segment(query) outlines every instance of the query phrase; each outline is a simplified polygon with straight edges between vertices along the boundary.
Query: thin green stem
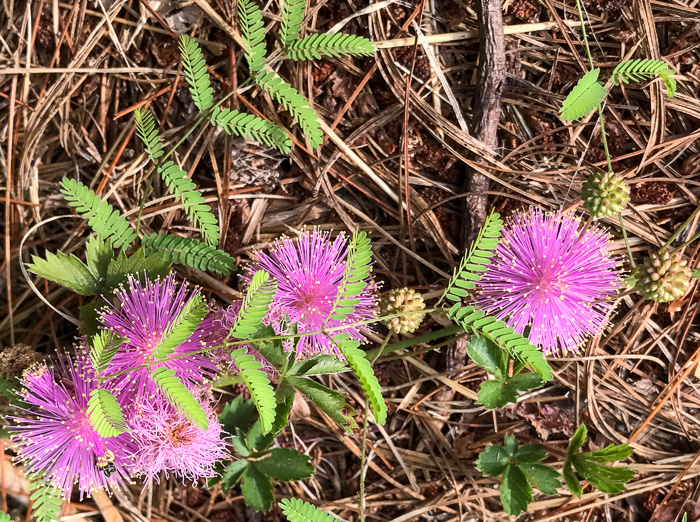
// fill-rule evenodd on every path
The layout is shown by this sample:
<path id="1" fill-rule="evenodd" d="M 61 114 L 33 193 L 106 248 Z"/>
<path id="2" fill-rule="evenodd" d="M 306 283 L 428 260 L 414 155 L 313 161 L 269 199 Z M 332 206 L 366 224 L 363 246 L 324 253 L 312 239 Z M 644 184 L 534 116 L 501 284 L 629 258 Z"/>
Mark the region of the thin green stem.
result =
<path id="1" fill-rule="evenodd" d="M 700 205 L 693 212 L 685 222 L 679 227 L 659 250 L 660 253 L 670 246 L 673 241 L 675 241 L 685 228 L 693 221 L 700 210 Z"/>
<path id="2" fill-rule="evenodd" d="M 365 400 L 365 405 L 362 434 L 361 447 L 361 465 L 360 474 L 359 497 L 360 519 L 361 522 L 365 522 L 366 517 L 365 508 L 365 486 L 364 486 L 366 471 L 366 451 L 368 427 L 368 421 L 369 401 L 367 397 Z"/>
<path id="3" fill-rule="evenodd" d="M 603 113 L 601 103 L 598 106 L 598 116 L 601 135 L 601 139 L 603 146 L 607 164 L 608 172 L 613 173 L 611 158 L 608 145 Z M 576 0 L 576 4 L 580 23 L 580 27 L 582 32 L 582 36 L 589 64 L 591 70 L 595 69 L 586 31 L 583 11 L 580 0 Z"/>
<path id="4" fill-rule="evenodd" d="M 622 213 L 619 213 L 619 220 L 623 238 L 626 248 L 631 269 L 635 267 L 635 263 L 633 258 L 631 249 L 627 235 L 623 217 L 622 218 Z"/>
<path id="5" fill-rule="evenodd" d="M 368 421 L 369 401 L 366 397 L 365 402 L 361 448 L 361 464 L 360 473 L 359 496 L 360 518 L 361 522 L 364 522 L 365 518 L 365 486 L 366 464 L 366 452 L 368 428 Z M 370 364 L 374 364 L 376 359 L 386 346 L 392 335 L 391 330 L 386 336 L 379 348 L 376 357 L 372 358 L 368 357 Z"/>
<path id="6" fill-rule="evenodd" d="M 278 340 L 288 340 L 309 336 L 322 334 L 342 330 L 353 327 L 364 326 L 396 317 L 400 317 L 405 314 L 400 313 L 377 317 L 369 320 L 355 322 L 351 324 L 328 328 L 312 332 L 297 333 L 284 335 L 277 335 L 251 339 L 246 339 L 234 341 L 228 341 L 222 344 L 217 345 L 163 359 L 154 360 L 130 369 L 115 373 L 100 379 L 100 383 L 107 379 L 129 373 L 136 370 L 149 367 L 182 358 L 223 348 L 229 348 L 238 345 Z M 444 308 L 423 310 L 426 313 L 447 313 Z M 372 357 L 376 359 L 377 355 L 371 351 L 366 353 L 368 358 Z M 463 331 L 460 327 L 456 327 L 459 331 Z"/>

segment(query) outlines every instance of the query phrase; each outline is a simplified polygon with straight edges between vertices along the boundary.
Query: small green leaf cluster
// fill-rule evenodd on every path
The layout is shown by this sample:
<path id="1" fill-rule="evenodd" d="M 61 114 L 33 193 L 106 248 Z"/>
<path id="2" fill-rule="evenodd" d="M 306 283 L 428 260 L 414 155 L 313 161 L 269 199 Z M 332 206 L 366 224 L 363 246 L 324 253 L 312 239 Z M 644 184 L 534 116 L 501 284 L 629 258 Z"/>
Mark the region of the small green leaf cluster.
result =
<path id="1" fill-rule="evenodd" d="M 604 463 L 622 460 L 630 456 L 631 450 L 628 444 L 612 445 L 597 450 L 586 452 L 578 452 L 585 442 L 587 435 L 586 427 L 582 424 L 573 435 L 568 445 L 567 458 L 564 465 L 563 474 L 566 484 L 570 491 L 580 498 L 583 492 L 579 482 L 574 472 L 574 468 L 580 476 L 601 492 L 617 494 L 625 490 L 625 486 L 635 475 L 635 471 L 624 468 L 616 468 L 603 465 Z"/>
<path id="2" fill-rule="evenodd" d="M 533 501 L 532 492 L 533 487 L 548 495 L 554 495 L 561 486 L 560 473 L 550 466 L 541 463 L 548 456 L 540 444 L 525 444 L 519 447 L 514 435 L 509 434 L 504 437 L 504 446 L 491 446 L 482 451 L 476 462 L 476 467 L 486 476 L 502 476 L 500 488 L 500 497 L 505 511 L 510 515 L 517 515 L 527 510 L 528 504 Z M 571 492 L 581 498 L 583 490 L 574 472 L 573 468 L 594 487 L 605 493 L 619 493 L 625 489 L 625 484 L 635 476 L 634 471 L 624 468 L 615 468 L 601 464 L 630 457 L 630 447 L 626 444 L 617 446 L 611 445 L 605 448 L 585 453 L 578 453 L 586 438 L 586 427 L 581 425 L 570 441 L 563 471 L 564 482 Z"/>
<path id="3" fill-rule="evenodd" d="M 494 379 L 482 382 L 478 396 L 478 402 L 488 409 L 498 409 L 517 401 L 518 391 L 524 391 L 539 388 L 542 384 L 542 380 L 536 372 L 520 373 L 525 365 L 515 363 L 509 376 L 510 357 L 494 343 L 485 337 L 474 334 L 467 345 L 468 355 L 481 368 L 487 371 Z"/>
<path id="4" fill-rule="evenodd" d="M 604 85 L 599 81 L 600 69 L 594 68 L 584 74 L 563 102 L 559 111 L 562 120 L 569 121 L 577 120 L 592 110 L 598 107 L 608 93 Z M 624 61 L 617 65 L 610 76 L 615 85 L 627 84 L 631 81 L 636 82 L 651 80 L 655 77 L 661 78 L 667 90 L 668 97 L 674 97 L 676 90 L 676 82 L 673 77 L 674 71 L 670 69 L 667 63 L 661 60 L 643 59 L 637 59 L 629 61 Z"/>
<path id="5" fill-rule="evenodd" d="M 180 238 L 170 235 L 153 235 L 145 237 L 139 250 L 129 258 L 122 250 L 113 265 L 108 261 L 113 259 L 112 248 L 124 248 L 133 243 L 137 236 L 126 219 L 106 201 L 101 201 L 93 191 L 79 181 L 63 178 L 62 191 L 70 205 L 74 207 L 103 241 L 108 241 L 109 247 L 105 243 L 92 245 L 97 261 L 105 264 L 94 267 L 88 263 L 87 270 L 77 258 L 60 253 L 54 254 L 48 253 L 46 259 L 34 258 L 35 273 L 69 288 L 84 296 L 108 292 L 126 279 L 129 274 L 147 272 L 147 276 L 153 276 L 147 271 L 168 272 L 171 260 L 203 270 L 210 270 L 227 275 L 236 268 L 234 259 L 228 254 L 196 239 Z M 194 186 L 187 177 L 187 190 L 171 179 L 171 186 L 176 190 L 191 218 L 199 224 L 203 237 L 210 241 L 218 241 L 219 233 L 216 219 L 198 191 L 191 190 Z M 149 122 L 153 128 L 147 126 L 141 129 L 140 134 L 147 144 L 145 149 L 156 158 L 162 156 L 162 149 L 152 119 L 145 116 L 144 111 L 139 122 Z"/>
<path id="6" fill-rule="evenodd" d="M 231 435 L 232 443 L 240 459 L 228 464 L 220 463 L 217 470 L 222 474 L 209 481 L 209 486 L 220 483 L 224 493 L 230 491 L 236 484 L 241 483 L 241 490 L 246 504 L 258 511 L 269 511 L 274 501 L 272 480 L 287 482 L 301 480 L 312 476 L 314 469 L 308 456 L 289 448 L 270 448 L 276 439 L 272 433 L 263 434 L 260 419 L 253 420 L 255 408 L 252 400 L 245 401 L 239 396 L 234 400 L 226 405 L 219 419 L 225 431 Z"/>
<path id="7" fill-rule="evenodd" d="M 504 439 L 504 447 L 498 446 L 487 447 L 478 457 L 476 466 L 484 475 L 491 476 L 503 475 L 500 490 L 501 501 L 506 512 L 510 515 L 517 515 L 526 510 L 532 499 L 532 486 L 538 489 L 544 494 L 556 494 L 558 489 L 561 485 L 559 478 L 560 474 L 554 468 L 540 463 L 548 456 L 541 445 L 528 444 L 518 447 L 518 442 L 512 434 L 507 434 Z"/>
<path id="8" fill-rule="evenodd" d="M 148 255 L 142 247 L 128 257 L 121 249 L 115 259 L 113 245 L 110 239 L 105 240 L 99 236 L 93 236 L 86 245 L 86 263 L 81 262 L 75 255 L 67 255 L 59 251 L 55 254 L 48 252 L 45 259 L 33 255 L 32 262 L 27 266 L 30 272 L 61 285 L 81 295 L 88 296 L 110 294 L 130 277 L 145 276 L 150 279 L 167 276 L 171 267 L 164 252 L 154 252 Z"/>

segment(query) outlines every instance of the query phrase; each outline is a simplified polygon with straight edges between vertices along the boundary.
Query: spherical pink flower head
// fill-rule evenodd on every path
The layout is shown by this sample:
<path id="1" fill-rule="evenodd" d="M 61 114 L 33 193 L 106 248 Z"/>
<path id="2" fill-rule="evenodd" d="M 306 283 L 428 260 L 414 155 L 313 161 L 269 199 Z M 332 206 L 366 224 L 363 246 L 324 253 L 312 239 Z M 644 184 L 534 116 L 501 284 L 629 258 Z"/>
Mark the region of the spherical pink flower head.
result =
<path id="1" fill-rule="evenodd" d="M 329 234 L 315 229 L 311 232 L 304 230 L 295 241 L 285 237 L 275 241 L 267 251 L 258 253 L 249 270 L 250 277 L 259 270 L 264 270 L 277 280 L 277 290 L 268 320 L 278 334 L 289 333 L 294 325 L 299 334 L 321 331 L 322 327 L 333 328 L 371 319 L 375 316 L 376 299 L 375 294 L 376 285 L 370 280 L 359 298 L 359 302 L 344 321 L 329 319 L 343 275 L 348 254 L 347 238 L 342 234 L 333 240 Z M 337 349 L 325 333 L 301 336 L 297 344 L 297 357 L 306 357 L 319 353 L 337 353 Z M 354 340 L 365 341 L 364 337 L 356 327 L 348 327 L 341 330 L 334 330 L 333 335 L 346 331 Z"/>
<path id="2" fill-rule="evenodd" d="M 247 354 L 251 355 L 263 365 L 261 369 L 270 375 L 276 375 L 276 370 L 252 345 L 247 343 L 230 346 L 223 346 L 219 349 L 213 352 L 213 357 L 217 363 L 217 367 L 222 371 L 237 375 L 239 372 L 230 355 L 231 351 L 241 348 L 245 348 Z M 235 302 L 227 308 L 215 312 L 212 319 L 214 327 L 218 333 L 218 344 L 223 345 L 227 338 L 230 342 L 239 340 L 234 337 L 228 337 L 229 332 L 234 325 L 241 308 L 241 302 Z"/>
<path id="3" fill-rule="evenodd" d="M 90 393 L 97 388 L 97 380 L 89 366 L 77 360 L 66 359 L 61 361 L 59 369 L 55 371 L 40 363 L 26 371 L 21 381 L 23 388 L 20 393 L 23 404 L 18 407 L 27 417 L 14 417 L 15 425 L 8 428 L 16 445 L 19 459 L 24 460 L 26 472 L 40 474 L 63 495 L 70 496 L 73 485 L 77 484 L 81 499 L 94 488 L 109 490 L 123 486 L 129 480 L 131 460 L 131 455 L 136 448 L 129 433 L 109 438 L 102 438 L 91 428 L 87 412 Z"/>
<path id="4" fill-rule="evenodd" d="M 131 278 L 126 288 L 120 288 L 116 293 L 118 303 L 114 306 L 110 303 L 100 316 L 103 327 L 126 339 L 114 357 L 105 375 L 127 372 L 113 378 L 113 382 L 119 396 L 144 397 L 150 398 L 158 392 L 150 376 L 151 369 L 162 366 L 176 370 L 176 375 L 188 384 L 194 385 L 202 383 L 215 374 L 215 363 L 207 352 L 196 353 L 210 346 L 215 346 L 213 326 L 211 320 L 205 320 L 192 335 L 174 349 L 164 362 L 141 368 L 137 367 L 157 360 L 159 344 L 170 330 L 179 314 L 188 302 L 199 295 L 199 289 L 190 290 L 183 284 L 178 286 L 172 274 L 164 280 L 146 281 L 144 285 L 139 279 Z"/>
<path id="5" fill-rule="evenodd" d="M 228 443 L 221 438 L 222 429 L 207 397 L 200 396 L 200 402 L 208 417 L 208 429 L 202 429 L 188 420 L 181 412 L 171 405 L 161 395 L 152 400 L 141 400 L 136 403 L 128 423 L 133 432 L 137 448 L 134 454 L 134 471 L 144 477 L 146 486 L 154 480 L 159 481 L 159 474 L 164 471 L 167 478 L 171 474 L 184 480 L 196 481 L 200 478 L 210 478 L 217 474 L 214 469 L 216 462 L 228 456 Z"/>
<path id="6" fill-rule="evenodd" d="M 547 214 L 538 208 L 516 214 L 506 227 L 493 259 L 477 286 L 481 290 L 474 305 L 503 320 L 518 333 L 524 333 L 529 326 L 529 340 L 542 347 L 545 354 L 575 353 L 588 335 L 596 335 L 605 327 L 608 314 L 613 306 L 612 299 L 621 287 L 620 260 L 610 254 L 611 242 L 606 232 L 593 226 L 582 232 L 580 220 L 569 214 Z"/>

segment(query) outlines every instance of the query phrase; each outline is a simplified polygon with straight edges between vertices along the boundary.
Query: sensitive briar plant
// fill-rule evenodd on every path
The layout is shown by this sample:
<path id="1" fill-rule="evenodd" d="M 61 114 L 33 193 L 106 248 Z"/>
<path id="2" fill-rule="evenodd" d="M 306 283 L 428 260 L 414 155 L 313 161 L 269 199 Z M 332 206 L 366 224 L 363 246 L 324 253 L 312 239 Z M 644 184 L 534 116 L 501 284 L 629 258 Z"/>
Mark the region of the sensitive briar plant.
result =
<path id="1" fill-rule="evenodd" d="M 311 334 L 301 336 L 296 345 L 296 357 L 307 357 L 319 353 L 338 353 L 337 346 L 326 333 L 318 333 L 324 328 L 334 328 L 334 335 L 345 332 L 351 339 L 363 342 L 365 338 L 358 327 L 350 324 L 374 320 L 376 301 L 373 282 L 368 278 L 366 287 L 356 299 L 352 312 L 341 321 L 331 317 L 348 257 L 348 242 L 343 234 L 333 239 L 329 233 L 315 229 L 302 231 L 296 240 L 282 238 L 273 243 L 267 250 L 257 253 L 248 270 L 251 276 L 259 270 L 264 270 L 279 282 L 267 321 L 279 335 L 295 331 L 300 334 Z"/>
<path id="2" fill-rule="evenodd" d="M 612 299 L 622 286 L 619 268 L 620 260 L 611 254 L 611 241 L 606 232 L 594 226 L 584 229 L 578 217 L 565 214 L 547 214 L 539 208 L 516 214 L 506 229 L 494 257 L 477 286 L 480 293 L 476 299 L 477 306 L 503 320 L 518 333 L 524 333 L 529 328 L 528 337 L 548 354 L 576 352 L 587 336 L 599 334 L 606 324 L 606 317 L 614 305 Z"/>

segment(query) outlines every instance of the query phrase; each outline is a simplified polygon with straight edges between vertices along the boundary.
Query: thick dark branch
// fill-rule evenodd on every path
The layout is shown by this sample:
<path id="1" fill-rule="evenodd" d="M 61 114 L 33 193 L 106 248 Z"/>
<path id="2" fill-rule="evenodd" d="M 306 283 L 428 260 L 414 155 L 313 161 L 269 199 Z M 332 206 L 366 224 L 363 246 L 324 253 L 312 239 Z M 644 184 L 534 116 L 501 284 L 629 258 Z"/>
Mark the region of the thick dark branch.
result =
<path id="1" fill-rule="evenodd" d="M 497 132 L 500 115 L 500 103 L 505 81 L 506 68 L 505 61 L 505 48 L 501 2 L 497 0 L 477 0 L 477 6 L 480 46 L 480 53 L 477 86 L 470 131 L 472 136 L 482 142 L 495 153 L 497 146 Z M 466 249 L 476 237 L 486 218 L 487 208 L 487 197 L 483 192 L 489 189 L 489 179 L 472 169 L 468 168 L 464 186 L 465 191 L 473 193 L 465 199 L 460 241 L 462 249 Z"/>

